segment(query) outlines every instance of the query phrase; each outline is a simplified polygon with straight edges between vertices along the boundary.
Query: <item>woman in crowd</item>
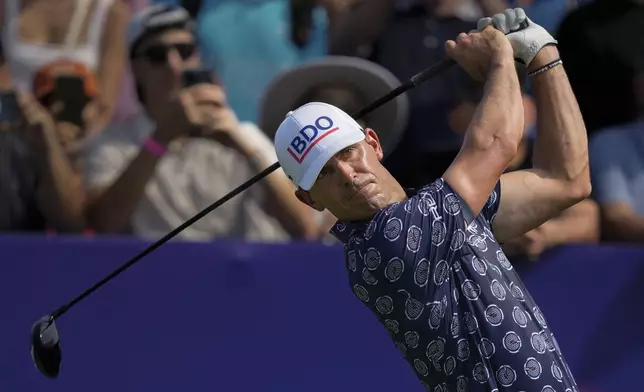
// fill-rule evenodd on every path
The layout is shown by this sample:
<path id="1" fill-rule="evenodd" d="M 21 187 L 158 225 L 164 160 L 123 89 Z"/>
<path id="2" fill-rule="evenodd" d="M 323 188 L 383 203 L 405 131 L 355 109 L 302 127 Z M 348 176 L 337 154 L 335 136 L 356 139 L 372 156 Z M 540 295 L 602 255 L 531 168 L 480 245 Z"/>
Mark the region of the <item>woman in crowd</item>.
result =
<path id="1" fill-rule="evenodd" d="M 58 60 L 65 59 L 82 64 L 95 74 L 100 92 L 100 109 L 90 125 L 86 137 L 101 130 L 109 122 L 116 100 L 125 64 L 125 36 L 126 26 L 129 19 L 129 9 L 119 0 L 0 0 L 2 39 L 7 66 L 11 73 L 13 87 L 18 91 L 31 93 L 34 75 L 45 66 Z"/>

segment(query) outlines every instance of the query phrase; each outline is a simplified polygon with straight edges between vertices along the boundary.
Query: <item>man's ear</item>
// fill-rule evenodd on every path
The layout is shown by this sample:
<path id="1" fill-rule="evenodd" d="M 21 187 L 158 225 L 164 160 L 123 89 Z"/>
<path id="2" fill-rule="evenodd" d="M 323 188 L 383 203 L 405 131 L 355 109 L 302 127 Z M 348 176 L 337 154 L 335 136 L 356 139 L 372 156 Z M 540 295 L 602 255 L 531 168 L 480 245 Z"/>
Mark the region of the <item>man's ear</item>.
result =
<path id="1" fill-rule="evenodd" d="M 382 160 L 384 156 L 383 150 L 378 137 L 375 131 L 370 128 L 365 128 L 365 142 L 373 148 L 378 158 L 378 160 Z"/>
<path id="2" fill-rule="evenodd" d="M 323 211 L 326 209 L 324 208 L 319 205 L 311 198 L 310 193 L 302 189 L 298 188 L 295 192 L 296 197 L 303 203 L 314 209 L 318 211 Z"/>

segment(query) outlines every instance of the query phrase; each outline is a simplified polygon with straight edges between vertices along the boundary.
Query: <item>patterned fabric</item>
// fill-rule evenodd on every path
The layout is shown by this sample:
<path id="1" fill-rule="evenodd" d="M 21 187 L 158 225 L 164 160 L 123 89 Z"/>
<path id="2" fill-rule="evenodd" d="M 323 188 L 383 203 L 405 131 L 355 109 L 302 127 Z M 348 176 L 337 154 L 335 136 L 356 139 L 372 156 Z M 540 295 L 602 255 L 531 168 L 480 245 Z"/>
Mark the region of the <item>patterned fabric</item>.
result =
<path id="1" fill-rule="evenodd" d="M 578 392 L 577 387 L 545 318 L 529 294 L 491 232 L 491 224 L 500 203 L 500 181 L 490 196 L 484 209 L 470 224 L 466 225 L 460 198 L 447 183 L 440 179 L 418 191 L 408 190 L 408 199 L 390 205 L 369 221 L 336 224 L 331 232 L 344 243 L 350 283 L 354 293 L 377 317 L 389 332 L 394 342 L 408 361 L 427 390 L 432 392 L 503 391 Z"/>

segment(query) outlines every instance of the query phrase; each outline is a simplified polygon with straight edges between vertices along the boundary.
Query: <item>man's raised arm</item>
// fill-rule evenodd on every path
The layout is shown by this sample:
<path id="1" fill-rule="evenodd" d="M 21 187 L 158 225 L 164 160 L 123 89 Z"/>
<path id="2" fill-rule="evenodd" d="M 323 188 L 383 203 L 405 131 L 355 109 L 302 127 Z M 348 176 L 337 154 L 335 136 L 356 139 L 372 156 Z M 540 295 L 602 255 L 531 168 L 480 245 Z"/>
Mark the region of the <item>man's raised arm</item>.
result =
<path id="1" fill-rule="evenodd" d="M 498 182 L 500 177 L 516 154 L 523 135 L 524 123 L 524 109 L 518 77 L 515 66 L 513 48 L 503 32 L 489 26 L 480 32 L 459 35 L 456 41 L 447 41 L 446 46 L 447 53 L 476 80 L 485 81 L 484 95 L 468 128 L 463 145 L 458 155 L 442 177 L 455 190 L 472 213 L 470 218 L 479 214 Z"/>
<path id="2" fill-rule="evenodd" d="M 538 116 L 537 121 L 538 125 L 534 156 L 534 165 L 533 169 L 509 173 L 502 176 L 501 181 L 502 197 L 493 227 L 495 235 L 500 242 L 510 239 L 533 229 L 589 196 L 591 189 L 588 156 L 588 145 L 585 126 L 580 111 L 563 66 L 559 65 L 531 76 L 536 99 Z M 547 46 L 540 50 L 528 68 L 529 74 L 559 60 L 559 54 L 556 46 Z"/>

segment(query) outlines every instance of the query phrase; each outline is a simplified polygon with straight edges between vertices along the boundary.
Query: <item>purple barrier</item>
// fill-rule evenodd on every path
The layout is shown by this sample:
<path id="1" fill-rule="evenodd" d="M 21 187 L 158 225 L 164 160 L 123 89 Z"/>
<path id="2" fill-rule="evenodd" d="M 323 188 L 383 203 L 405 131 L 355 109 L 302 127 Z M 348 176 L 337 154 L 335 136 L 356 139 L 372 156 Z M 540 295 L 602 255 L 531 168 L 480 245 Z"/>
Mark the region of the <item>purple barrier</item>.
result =
<path id="1" fill-rule="evenodd" d="M 44 379 L 31 364 L 28 336 L 32 322 L 74 296 L 147 245 L 130 239 L 99 239 L 0 237 L 0 294 L 4 303 L 0 331 L 5 340 L 0 353 L 0 391 L 17 392 L 44 390 L 49 392 L 236 391 L 326 392 L 331 391 L 424 391 L 381 327 L 349 291 L 341 248 L 318 245 L 250 245 L 231 241 L 209 244 L 171 243 L 94 294 L 57 322 L 62 337 L 63 361 L 60 377 L 56 380 Z M 644 364 L 644 339 L 639 330 L 644 300 L 639 294 L 644 274 L 644 249 L 608 247 L 565 247 L 549 254 L 521 275 L 545 314 L 583 391 L 603 392 L 644 390 L 637 365 Z"/>

